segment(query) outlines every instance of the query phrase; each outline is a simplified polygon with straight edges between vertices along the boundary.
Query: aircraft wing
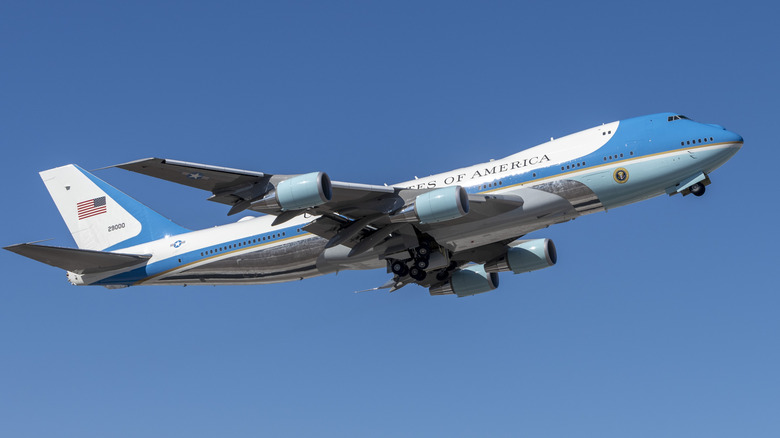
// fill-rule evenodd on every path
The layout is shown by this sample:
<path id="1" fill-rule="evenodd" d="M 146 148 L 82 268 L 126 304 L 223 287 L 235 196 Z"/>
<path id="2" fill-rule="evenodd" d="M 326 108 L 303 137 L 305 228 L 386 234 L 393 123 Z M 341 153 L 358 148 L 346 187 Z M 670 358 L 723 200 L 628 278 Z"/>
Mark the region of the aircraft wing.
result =
<path id="1" fill-rule="evenodd" d="M 212 192 L 213 196 L 208 200 L 233 205 L 236 201 L 236 195 L 240 196 L 244 190 L 250 192 L 254 188 L 264 188 L 270 180 L 271 175 L 258 172 L 221 167 L 160 158 L 147 158 L 113 166 L 123 169 L 173 182 Z"/>
<path id="2" fill-rule="evenodd" d="M 276 192 L 280 191 L 285 181 L 301 177 L 322 180 L 322 174 L 290 175 L 279 175 L 158 158 L 149 158 L 113 166 L 208 191 L 213 193 L 209 200 L 230 205 L 229 215 L 247 209 L 277 216 L 274 224 L 281 223 L 305 213 L 319 217 L 305 227 L 309 231 L 329 240 L 329 246 L 344 245 L 352 248 L 352 256 L 384 244 L 384 254 L 418 245 L 418 234 L 439 224 L 431 223 L 422 226 L 414 217 L 398 219 L 398 212 L 412 204 L 421 195 L 437 189 L 409 189 L 398 187 L 361 184 L 327 180 L 330 190 L 330 198 L 316 205 L 304 208 L 286 209 L 280 207 Z M 480 220 L 519 208 L 524 204 L 520 196 L 471 194 L 465 195 L 469 206 L 467 215 L 454 220 L 460 224 Z M 463 189 L 449 186 L 454 191 Z"/>
<path id="3" fill-rule="evenodd" d="M 278 208 L 251 204 L 263 197 L 279 183 L 297 175 L 276 175 L 259 172 L 214 166 L 160 158 L 149 158 L 111 166 L 212 192 L 211 201 L 223 203 L 231 206 L 230 215 L 248 209 L 278 216 L 282 216 L 285 212 Z M 332 197 L 327 205 L 317 209 L 320 214 L 330 213 L 348 215 L 352 217 L 361 216 L 389 209 L 400 208 L 396 204 L 403 201 L 396 194 L 401 190 L 392 187 L 341 182 L 333 181 L 332 186 Z"/>

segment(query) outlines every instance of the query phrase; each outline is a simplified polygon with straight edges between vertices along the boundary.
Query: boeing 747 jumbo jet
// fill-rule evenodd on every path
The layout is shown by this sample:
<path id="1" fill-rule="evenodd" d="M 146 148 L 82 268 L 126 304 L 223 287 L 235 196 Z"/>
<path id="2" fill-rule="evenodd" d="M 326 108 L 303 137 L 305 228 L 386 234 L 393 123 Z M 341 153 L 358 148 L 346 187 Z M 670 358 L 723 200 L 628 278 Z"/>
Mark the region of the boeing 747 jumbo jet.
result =
<path id="1" fill-rule="evenodd" d="M 114 166 L 211 192 L 209 200 L 229 205 L 229 216 L 248 209 L 266 215 L 241 218 L 238 222 L 193 232 L 170 221 L 72 163 L 39 173 L 79 248 L 73 249 L 27 243 L 6 247 L 10 251 L 65 270 L 71 284 L 119 288 L 134 285 L 253 284 L 291 281 L 346 270 L 386 268 L 392 279 L 376 289 L 396 290 L 412 282 L 428 289 L 431 295 L 470 296 L 497 288 L 499 272 L 525 273 L 554 265 L 558 255 L 551 239 L 522 239 L 528 233 L 582 216 L 666 194 L 702 195 L 710 181 L 709 175 L 742 148 L 744 138 L 717 125 L 698 123 L 676 113 L 663 113 L 605 124 L 536 146 L 503 158 L 391 186 L 368 185 L 333 181 L 323 172 L 294 175 L 279 175 L 157 158 L 144 159 Z"/>

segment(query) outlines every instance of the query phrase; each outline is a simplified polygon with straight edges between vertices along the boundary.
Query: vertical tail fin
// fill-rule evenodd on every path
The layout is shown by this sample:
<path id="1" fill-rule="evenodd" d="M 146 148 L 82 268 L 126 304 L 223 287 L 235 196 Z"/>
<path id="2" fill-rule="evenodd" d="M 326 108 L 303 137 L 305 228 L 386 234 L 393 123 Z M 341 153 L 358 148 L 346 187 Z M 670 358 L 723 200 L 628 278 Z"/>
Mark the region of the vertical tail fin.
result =
<path id="1" fill-rule="evenodd" d="M 94 250 L 112 250 L 131 246 L 159 239 L 169 235 L 180 234 L 189 231 L 157 213 L 81 168 L 72 164 L 40 172 L 42 178 L 61 215 L 79 248 Z"/>

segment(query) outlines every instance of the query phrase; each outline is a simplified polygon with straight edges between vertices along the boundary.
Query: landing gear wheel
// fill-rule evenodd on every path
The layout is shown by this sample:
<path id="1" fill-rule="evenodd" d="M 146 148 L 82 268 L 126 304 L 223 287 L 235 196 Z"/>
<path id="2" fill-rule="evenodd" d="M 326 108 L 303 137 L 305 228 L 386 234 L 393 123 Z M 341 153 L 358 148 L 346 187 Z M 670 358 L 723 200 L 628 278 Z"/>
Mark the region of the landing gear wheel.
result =
<path id="1" fill-rule="evenodd" d="M 690 187 L 690 192 L 693 194 L 698 197 L 703 195 L 706 191 L 705 186 L 699 183 L 696 183 Z"/>
<path id="2" fill-rule="evenodd" d="M 417 252 L 418 257 L 425 258 L 429 257 L 430 252 L 430 248 L 426 245 L 421 245 L 421 246 L 417 248 L 416 252 Z"/>
<path id="3" fill-rule="evenodd" d="M 429 265 L 429 261 L 426 259 L 416 259 L 414 263 L 415 267 L 420 268 L 418 269 L 425 270 Z"/>
<path id="4" fill-rule="evenodd" d="M 425 279 L 427 275 L 425 271 L 420 269 L 415 266 L 411 268 L 410 267 L 409 273 L 410 277 L 417 281 L 421 281 Z"/>
<path id="5" fill-rule="evenodd" d="M 407 266 L 404 262 L 400 261 L 395 261 L 391 263 L 391 271 L 395 274 L 401 277 L 405 276 L 409 271 L 408 267 Z"/>

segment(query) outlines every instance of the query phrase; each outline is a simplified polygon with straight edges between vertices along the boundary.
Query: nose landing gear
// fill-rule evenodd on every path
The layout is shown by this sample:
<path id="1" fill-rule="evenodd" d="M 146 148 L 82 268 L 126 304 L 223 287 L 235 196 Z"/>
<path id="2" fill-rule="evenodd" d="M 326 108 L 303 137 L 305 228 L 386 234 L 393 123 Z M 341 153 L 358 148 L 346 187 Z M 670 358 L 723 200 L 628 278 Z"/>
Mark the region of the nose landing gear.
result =
<path id="1" fill-rule="evenodd" d="M 698 197 L 703 195 L 705 193 L 706 189 L 704 185 L 700 183 L 696 183 L 690 187 L 690 193 Z"/>
<path id="2" fill-rule="evenodd" d="M 711 184 L 711 181 L 708 175 L 702 172 L 689 177 L 677 183 L 673 186 L 671 186 L 666 189 L 666 193 L 671 196 L 680 193 L 684 196 L 691 194 L 698 197 L 702 196 L 705 192 L 707 185 Z"/>

